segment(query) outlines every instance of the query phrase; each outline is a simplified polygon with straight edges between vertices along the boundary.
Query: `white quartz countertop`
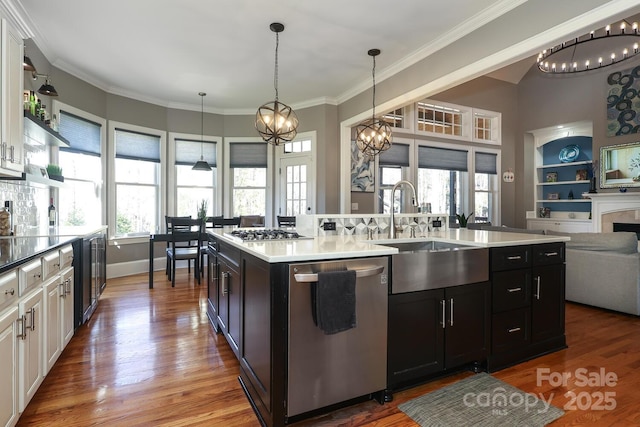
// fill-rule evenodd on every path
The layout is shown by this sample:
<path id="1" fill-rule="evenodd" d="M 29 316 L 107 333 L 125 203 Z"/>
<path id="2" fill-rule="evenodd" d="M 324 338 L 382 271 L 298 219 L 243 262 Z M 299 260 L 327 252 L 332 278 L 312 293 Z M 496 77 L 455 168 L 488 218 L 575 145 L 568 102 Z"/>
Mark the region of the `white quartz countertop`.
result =
<path id="1" fill-rule="evenodd" d="M 12 237 L 43 237 L 66 236 L 73 236 L 80 237 L 89 236 L 98 232 L 105 231 L 108 227 L 105 225 L 100 225 L 96 226 L 71 226 L 51 227 L 47 226 L 35 227 L 29 227 L 24 229 L 23 233 Z"/>
<path id="2" fill-rule="evenodd" d="M 271 263 L 309 261 L 350 258 L 371 257 L 398 253 L 398 249 L 383 245 L 390 243 L 400 243 L 424 241 L 438 241 L 486 248 L 559 242 L 571 240 L 566 236 L 558 236 L 478 230 L 456 229 L 445 231 L 431 232 L 411 238 L 400 234 L 397 238 L 390 240 L 384 235 L 374 236 L 374 240 L 367 240 L 365 236 L 319 236 L 312 239 L 243 242 L 238 239 L 224 235 L 231 230 L 223 229 L 212 230 L 208 232 L 230 244 L 258 258 Z"/>

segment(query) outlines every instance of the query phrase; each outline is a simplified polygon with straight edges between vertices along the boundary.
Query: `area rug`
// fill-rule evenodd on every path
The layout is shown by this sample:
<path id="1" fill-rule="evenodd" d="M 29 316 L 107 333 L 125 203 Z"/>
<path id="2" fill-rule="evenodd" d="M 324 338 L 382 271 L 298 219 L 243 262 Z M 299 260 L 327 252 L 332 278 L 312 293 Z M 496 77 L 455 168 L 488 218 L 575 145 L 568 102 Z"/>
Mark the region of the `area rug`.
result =
<path id="1" fill-rule="evenodd" d="M 522 391 L 485 373 L 479 373 L 399 405 L 398 408 L 405 413 L 421 426 L 440 426 L 445 427 L 456 426 L 543 426 L 557 419 L 563 415 L 564 411 L 549 404 L 552 396 L 537 396 Z"/>

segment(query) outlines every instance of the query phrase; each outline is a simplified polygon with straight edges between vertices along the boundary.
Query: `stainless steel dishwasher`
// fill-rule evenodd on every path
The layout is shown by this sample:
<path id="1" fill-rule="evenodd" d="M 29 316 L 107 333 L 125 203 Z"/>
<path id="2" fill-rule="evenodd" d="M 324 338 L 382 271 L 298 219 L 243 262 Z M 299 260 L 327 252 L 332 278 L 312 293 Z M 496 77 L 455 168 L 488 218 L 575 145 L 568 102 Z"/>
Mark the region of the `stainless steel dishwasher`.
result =
<path id="1" fill-rule="evenodd" d="M 387 354 L 386 350 L 387 334 L 387 312 L 388 290 L 387 280 L 388 258 L 380 257 L 314 263 L 292 264 L 289 268 L 288 366 L 286 415 L 290 417 L 351 399 L 383 391 L 386 387 Z M 333 335 L 327 335 L 315 325 L 312 314 L 311 287 L 317 280 L 317 272 L 338 270 L 356 270 L 356 327 Z"/>

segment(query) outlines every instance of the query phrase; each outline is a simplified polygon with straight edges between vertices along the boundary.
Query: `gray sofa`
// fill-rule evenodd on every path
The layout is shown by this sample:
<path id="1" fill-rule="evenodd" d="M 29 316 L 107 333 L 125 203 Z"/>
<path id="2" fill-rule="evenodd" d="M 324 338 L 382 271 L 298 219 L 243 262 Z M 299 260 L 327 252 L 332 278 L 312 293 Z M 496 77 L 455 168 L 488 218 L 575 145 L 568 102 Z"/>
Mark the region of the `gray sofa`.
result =
<path id="1" fill-rule="evenodd" d="M 569 236 L 571 241 L 566 242 L 566 300 L 640 316 L 640 256 L 637 235 L 632 232 L 598 233 L 565 233 L 548 230 L 529 230 L 516 228 L 493 226 L 480 226 L 481 230 L 490 230 L 526 233 Z"/>

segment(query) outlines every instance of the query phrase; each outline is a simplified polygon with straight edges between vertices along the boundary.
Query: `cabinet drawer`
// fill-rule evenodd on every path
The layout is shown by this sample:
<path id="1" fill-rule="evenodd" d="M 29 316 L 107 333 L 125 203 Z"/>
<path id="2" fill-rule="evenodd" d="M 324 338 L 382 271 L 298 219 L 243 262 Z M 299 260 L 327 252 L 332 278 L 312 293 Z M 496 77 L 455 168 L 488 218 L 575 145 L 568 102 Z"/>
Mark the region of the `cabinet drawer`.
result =
<path id="1" fill-rule="evenodd" d="M 528 344 L 530 333 L 530 312 L 529 308 L 522 308 L 493 315 L 492 330 L 492 353 L 501 353 L 514 348 L 522 348 Z"/>
<path id="2" fill-rule="evenodd" d="M 218 255 L 224 257 L 227 262 L 230 266 L 235 266 L 237 269 L 240 265 L 241 252 L 239 249 L 229 245 L 219 242 L 218 251 Z"/>
<path id="3" fill-rule="evenodd" d="M 20 296 L 24 295 L 30 290 L 42 282 L 42 264 L 40 259 L 37 259 L 21 266 L 19 269 L 19 282 Z"/>
<path id="4" fill-rule="evenodd" d="M 52 277 L 60 271 L 60 257 L 58 251 L 54 251 L 44 255 L 41 260 L 42 264 L 42 281 L 46 280 Z"/>
<path id="5" fill-rule="evenodd" d="M 560 264 L 564 262 L 565 248 L 565 242 L 559 242 L 557 243 L 551 243 L 535 245 L 532 247 L 533 253 L 533 265 L 541 265 Z"/>
<path id="6" fill-rule="evenodd" d="M 530 302 L 531 271 L 528 269 L 521 269 L 493 273 L 492 296 L 493 312 L 499 312 L 528 306 Z"/>
<path id="7" fill-rule="evenodd" d="M 72 265 L 73 259 L 73 249 L 72 245 L 67 245 L 59 250 L 60 264 L 60 268 L 61 270 Z"/>
<path id="8" fill-rule="evenodd" d="M 528 267 L 531 266 L 531 246 L 511 246 L 513 247 L 493 248 L 491 254 L 491 261 L 492 271 L 496 271 L 520 268 Z"/>
<path id="9" fill-rule="evenodd" d="M 13 302 L 17 301 L 19 292 L 19 284 L 17 270 L 13 270 L 13 271 L 0 275 L 0 311 L 12 304 Z"/>

